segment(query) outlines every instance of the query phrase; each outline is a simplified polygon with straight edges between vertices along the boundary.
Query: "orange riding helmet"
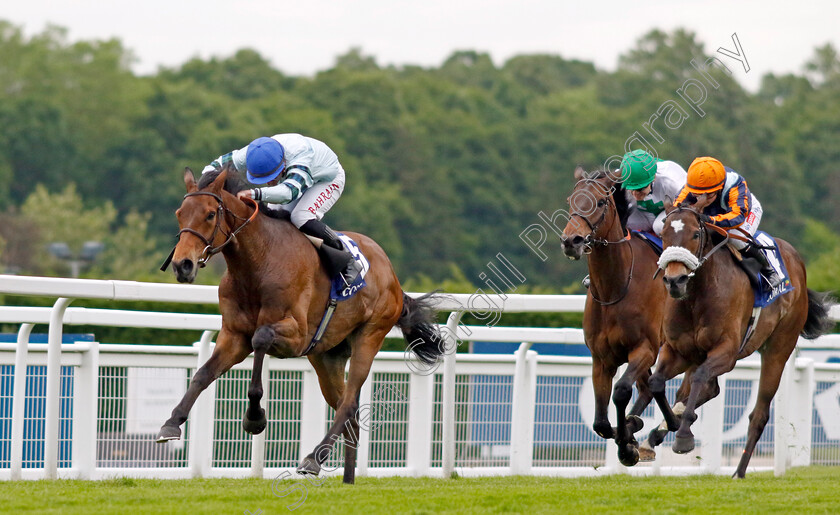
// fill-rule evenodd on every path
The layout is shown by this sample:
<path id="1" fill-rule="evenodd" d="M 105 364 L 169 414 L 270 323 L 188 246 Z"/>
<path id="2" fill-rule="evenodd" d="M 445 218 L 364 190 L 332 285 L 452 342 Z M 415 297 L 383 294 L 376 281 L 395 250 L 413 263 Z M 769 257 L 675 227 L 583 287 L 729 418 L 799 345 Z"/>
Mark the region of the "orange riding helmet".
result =
<path id="1" fill-rule="evenodd" d="M 726 174 L 724 167 L 720 161 L 711 157 L 699 157 L 692 162 L 688 170 L 686 188 L 690 193 L 701 194 L 712 192 L 722 188 L 725 182 Z"/>

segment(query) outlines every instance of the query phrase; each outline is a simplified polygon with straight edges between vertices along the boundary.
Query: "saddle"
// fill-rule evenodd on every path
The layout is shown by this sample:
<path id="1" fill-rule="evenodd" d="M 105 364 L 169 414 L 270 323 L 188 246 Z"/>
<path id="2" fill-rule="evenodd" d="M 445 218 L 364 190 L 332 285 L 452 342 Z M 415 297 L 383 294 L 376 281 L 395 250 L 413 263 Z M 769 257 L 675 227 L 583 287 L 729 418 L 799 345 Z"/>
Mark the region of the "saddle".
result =
<path id="1" fill-rule="evenodd" d="M 741 252 L 730 245 L 728 247 L 736 262 L 747 275 L 755 296 L 754 307 L 765 307 L 773 302 L 781 295 L 793 290 L 791 282 L 776 241 L 767 233 L 763 231 L 757 231 L 751 244 L 756 245 L 765 255 L 768 261 L 783 279 L 782 283 L 776 288 L 771 290 L 768 286 L 768 281 L 762 276 L 762 266 L 758 260 L 752 257 L 744 256 Z"/>

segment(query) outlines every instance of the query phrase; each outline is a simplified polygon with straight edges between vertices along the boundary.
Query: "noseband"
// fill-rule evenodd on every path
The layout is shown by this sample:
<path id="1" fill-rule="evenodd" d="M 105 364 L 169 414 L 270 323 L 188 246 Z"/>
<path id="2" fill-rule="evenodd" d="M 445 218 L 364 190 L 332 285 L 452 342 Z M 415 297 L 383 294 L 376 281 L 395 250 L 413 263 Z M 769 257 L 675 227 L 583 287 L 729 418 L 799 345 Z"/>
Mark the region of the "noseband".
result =
<path id="1" fill-rule="evenodd" d="M 205 267 L 208 260 L 213 256 L 218 253 L 235 238 L 235 236 L 251 222 L 255 219 L 259 211 L 259 205 L 253 198 L 246 197 L 241 200 L 252 203 L 254 207 L 254 211 L 250 217 L 246 218 L 239 217 L 234 213 L 226 208 L 221 197 L 215 193 L 204 191 L 197 191 L 185 194 L 184 198 L 201 195 L 214 197 L 218 204 L 216 212 L 216 224 L 210 236 L 206 237 L 199 232 L 191 228 L 187 227 L 181 229 L 176 236 L 178 239 L 184 233 L 189 233 L 199 238 L 205 245 L 205 246 L 196 264 L 201 268 Z M 222 220 L 226 213 L 230 213 L 235 219 L 244 222 L 238 227 L 227 234 L 222 226 Z M 174 248 L 163 264 L 160 269 L 164 272 L 174 256 L 175 248 Z M 219 233 L 226 237 L 225 241 L 221 244 L 217 246 L 213 246 L 213 242 Z"/>
<path id="2" fill-rule="evenodd" d="M 677 261 L 685 265 L 691 271 L 688 275 L 689 278 L 693 277 L 698 269 L 715 253 L 730 241 L 730 234 L 725 230 L 713 224 L 702 221 L 699 213 L 691 209 L 684 209 L 680 207 L 666 216 L 666 221 L 672 214 L 684 211 L 688 211 L 695 215 L 699 225 L 701 240 L 696 253 L 692 253 L 684 247 L 680 246 L 670 246 L 664 250 L 658 261 L 658 268 L 654 275 L 654 279 L 670 262 Z M 725 238 L 704 255 L 703 252 L 707 244 L 709 238 L 708 229 L 712 229 Z"/>

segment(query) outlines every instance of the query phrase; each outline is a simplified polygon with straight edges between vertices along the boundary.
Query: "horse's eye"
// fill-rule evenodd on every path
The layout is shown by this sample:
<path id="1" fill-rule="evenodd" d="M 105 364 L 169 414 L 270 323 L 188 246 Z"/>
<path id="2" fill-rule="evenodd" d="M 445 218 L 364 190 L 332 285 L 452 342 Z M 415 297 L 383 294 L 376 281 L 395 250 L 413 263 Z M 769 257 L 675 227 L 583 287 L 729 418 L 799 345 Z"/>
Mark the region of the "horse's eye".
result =
<path id="1" fill-rule="evenodd" d="M 600 199 L 599 201 L 598 199 L 597 205 L 598 207 L 602 207 L 606 204 L 606 200 L 604 199 Z"/>
<path id="2" fill-rule="evenodd" d="M 701 234 L 700 231 L 695 231 L 693 235 L 693 239 L 699 239 Z"/>
<path id="3" fill-rule="evenodd" d="M 208 221 L 212 221 L 215 217 L 215 211 L 209 213 L 206 219 Z"/>

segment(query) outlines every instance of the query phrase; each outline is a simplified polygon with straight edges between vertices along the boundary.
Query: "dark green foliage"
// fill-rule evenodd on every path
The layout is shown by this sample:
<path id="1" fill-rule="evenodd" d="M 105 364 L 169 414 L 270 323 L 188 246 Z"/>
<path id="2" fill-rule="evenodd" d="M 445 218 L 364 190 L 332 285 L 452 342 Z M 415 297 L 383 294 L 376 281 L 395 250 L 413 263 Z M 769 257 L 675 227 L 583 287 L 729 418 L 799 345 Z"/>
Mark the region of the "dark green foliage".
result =
<path id="1" fill-rule="evenodd" d="M 164 255 L 177 228 L 173 214 L 183 194 L 182 169 L 188 165 L 197 171 L 222 153 L 245 145 L 256 136 L 297 131 L 325 141 L 338 153 L 349 176 L 345 195 L 328 217 L 334 227 L 368 233 L 384 246 L 402 280 L 419 278 L 439 284 L 458 270 L 469 283 L 484 287 L 480 275 L 500 252 L 516 266 L 529 286 L 556 292 L 583 292 L 578 285 L 586 266 L 560 257 L 558 236 L 547 227 L 546 262 L 539 259 L 518 236 L 539 217 L 566 208 L 576 164 L 597 169 L 609 155 L 623 154 L 625 143 L 666 101 L 680 102 L 690 116 L 675 130 L 656 124 L 663 141 L 648 138 L 662 157 L 687 165 L 698 155 L 714 155 L 743 174 L 765 208 L 762 228 L 790 240 L 810 260 L 840 252 L 835 242 L 814 241 L 815 235 L 840 233 L 840 184 L 835 173 L 840 158 L 840 61 L 830 44 L 817 49 L 801 75 L 765 76 L 760 91 L 749 94 L 737 82 L 745 73 L 740 63 L 716 53 L 729 70 L 709 68 L 718 88 L 709 87 L 701 116 L 689 108 L 676 92 L 687 81 L 701 77 L 691 62 L 704 63 L 711 55 L 690 31 L 650 32 L 621 57 L 618 71 L 607 73 L 589 63 L 546 54 L 516 56 L 497 66 L 487 54 L 469 50 L 455 52 L 437 68 L 383 67 L 357 49 L 350 49 L 335 65 L 311 78 L 287 77 L 254 50 L 243 49 L 228 58 L 192 59 L 177 69 L 165 69 L 151 77 L 136 77 L 127 69 L 132 55 L 117 41 L 69 43 L 62 29 L 53 28 L 27 39 L 17 27 L 0 21 L 0 210 L 8 221 L 40 182 L 56 193 L 72 181 L 88 207 L 112 201 L 119 214 L 114 225 L 123 224 L 131 212 L 149 215 L 148 236 Z M 11 231 L 2 231 L 6 249 L 0 260 L 22 246 Z M 133 279 L 107 267 L 89 272 L 117 279 Z M 44 270 L 40 263 L 16 264 L 24 274 Z"/>

